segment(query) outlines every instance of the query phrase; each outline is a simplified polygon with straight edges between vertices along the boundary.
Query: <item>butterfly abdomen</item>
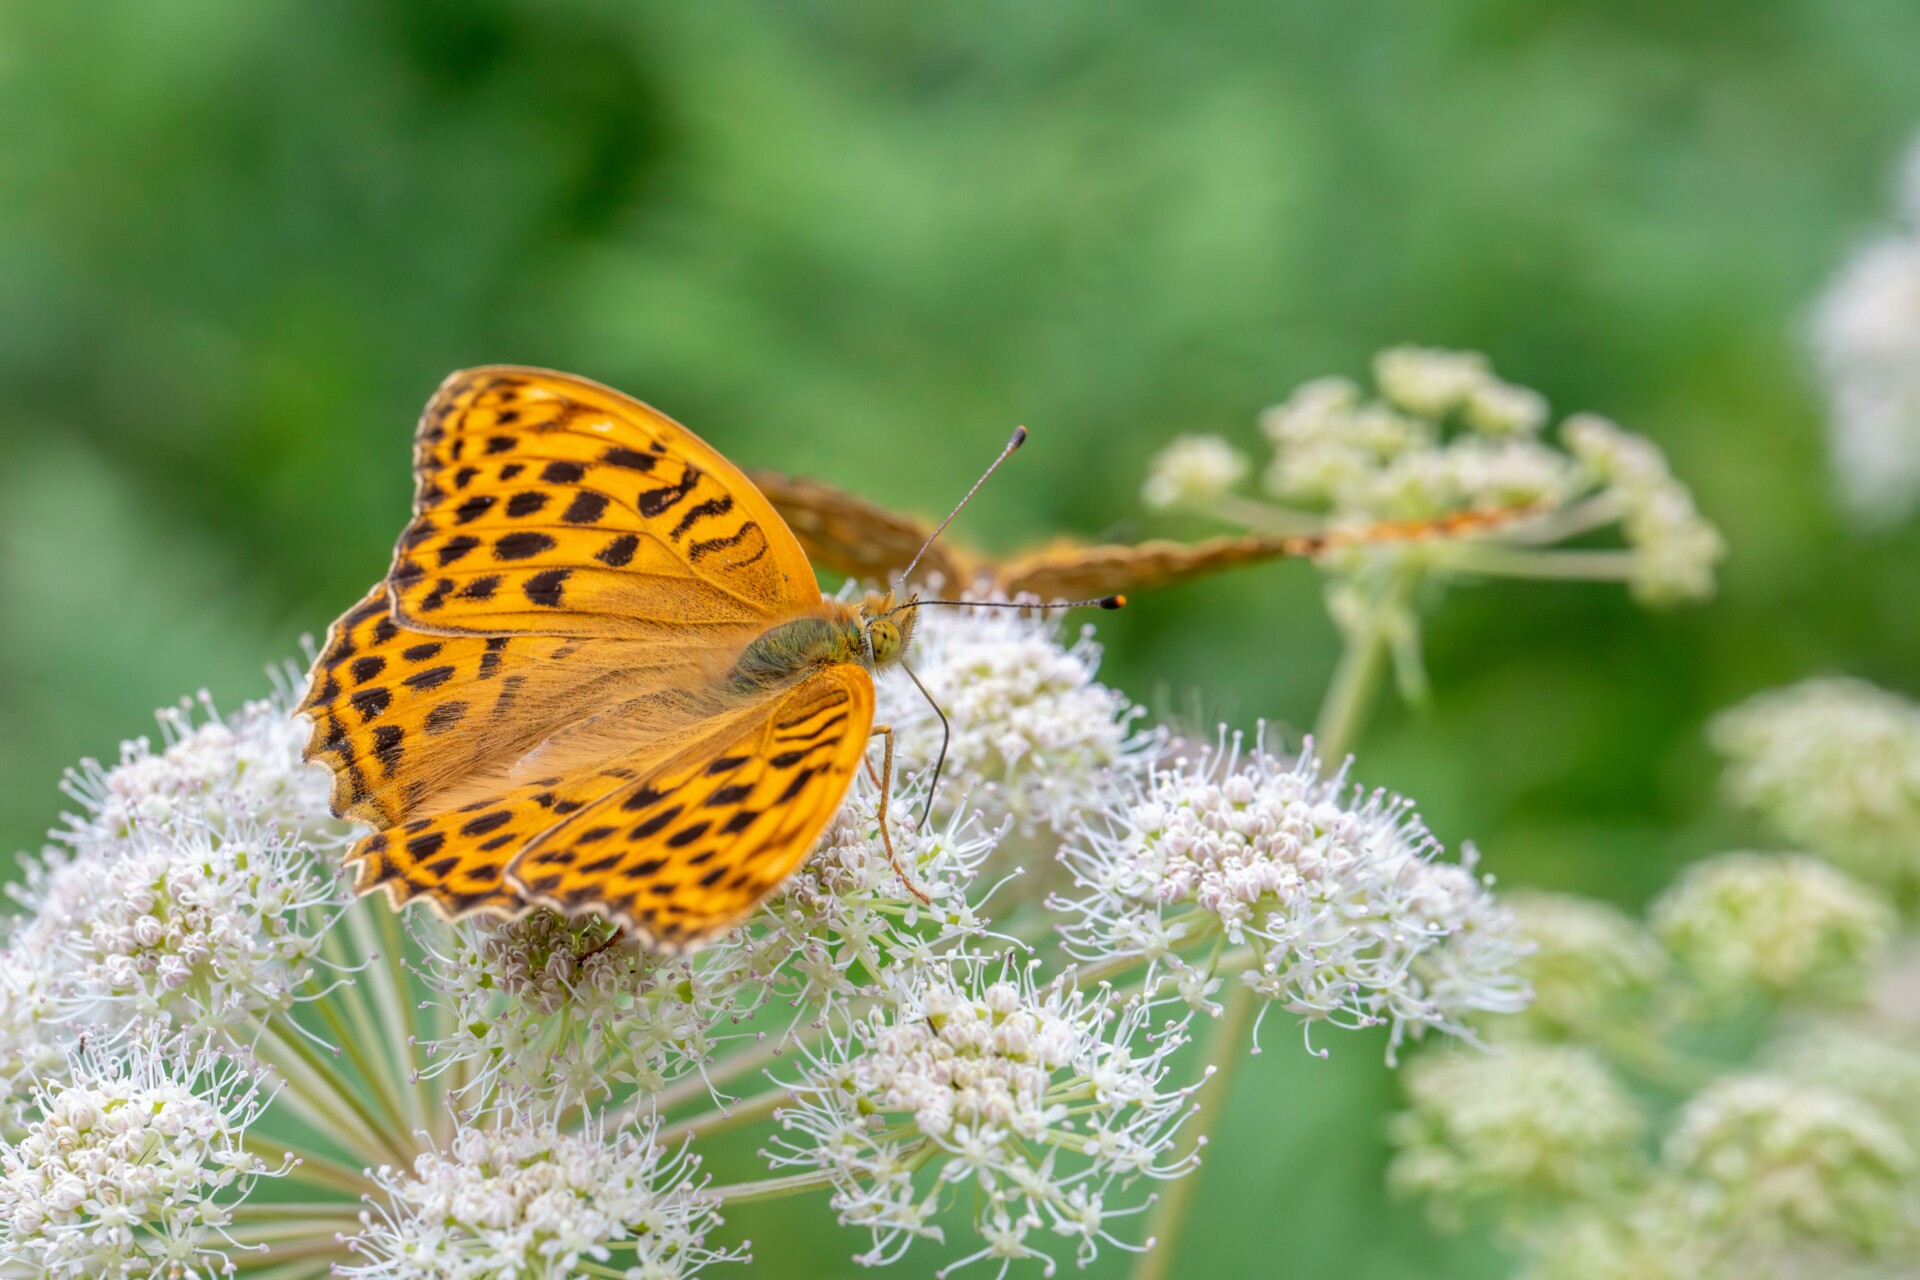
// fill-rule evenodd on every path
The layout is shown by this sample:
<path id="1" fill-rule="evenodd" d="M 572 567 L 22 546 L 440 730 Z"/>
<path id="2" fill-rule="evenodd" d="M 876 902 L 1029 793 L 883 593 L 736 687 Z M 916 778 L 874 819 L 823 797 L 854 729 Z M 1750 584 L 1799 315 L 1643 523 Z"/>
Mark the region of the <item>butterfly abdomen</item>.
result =
<path id="1" fill-rule="evenodd" d="M 809 616 L 778 625 L 756 638 L 743 652 L 728 675 L 727 683 L 738 692 L 747 692 L 779 686 L 814 667 L 844 663 L 861 663 L 864 653 L 859 624 L 829 617 Z"/>

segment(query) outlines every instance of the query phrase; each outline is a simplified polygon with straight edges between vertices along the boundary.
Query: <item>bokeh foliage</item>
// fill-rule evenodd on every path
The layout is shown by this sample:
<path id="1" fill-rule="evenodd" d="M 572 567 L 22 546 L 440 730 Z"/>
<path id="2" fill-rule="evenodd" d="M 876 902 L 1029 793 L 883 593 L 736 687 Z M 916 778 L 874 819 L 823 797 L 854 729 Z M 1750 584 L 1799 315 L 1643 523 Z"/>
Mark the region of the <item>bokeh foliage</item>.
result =
<path id="1" fill-rule="evenodd" d="M 1762 687 L 1829 670 L 1920 690 L 1920 535 L 1849 536 L 1831 506 L 1801 328 L 1808 299 L 1884 207 L 1889 163 L 1920 118 L 1920 6 L 1905 0 L 1421 0 L 1067 4 L 571 0 L 306 4 L 200 0 L 0 9 L 0 841 L 33 845 L 55 811 L 58 768 L 144 727 L 149 708 L 205 684 L 229 702 L 262 689 L 261 666 L 320 628 L 382 569 L 407 496 L 406 443 L 419 405 L 446 371 L 486 360 L 548 364 L 596 376 L 660 404 L 746 463 L 811 472 L 905 509 L 944 508 L 1018 421 L 1035 439 L 963 520 L 964 537 L 1001 549 L 1053 534 L 1204 533 L 1142 520 L 1136 490 L 1147 457 L 1177 430 L 1219 430 L 1253 444 L 1253 414 L 1307 376 L 1361 372 L 1371 350 L 1403 340 L 1479 349 L 1562 411 L 1596 409 L 1661 442 L 1733 547 L 1716 603 L 1650 618 L 1613 589 L 1511 584 L 1455 591 L 1429 633 L 1434 704 L 1381 716 L 1361 744 L 1361 776 L 1413 793 L 1443 839 L 1474 838 L 1501 877 L 1639 903 L 1685 859 L 1755 838 L 1715 808 L 1705 716 Z M 1283 1251 L 1289 1276 L 1492 1274 L 1475 1245 L 1438 1241 L 1382 1192 L 1380 1119 L 1396 1095 L 1372 1039 L 1337 1041 L 1331 1065 L 1306 1058 L 1276 1023 L 1257 1069 L 1243 1072 L 1202 1193 L 1192 1263 L 1252 1275 Z M 1310 722 L 1337 646 L 1309 568 L 1287 565 L 1151 595 L 1103 625 L 1114 680 L 1184 718 Z M 760 1209 L 744 1225 L 801 1271 L 838 1275 L 853 1244 L 799 1203 Z"/>

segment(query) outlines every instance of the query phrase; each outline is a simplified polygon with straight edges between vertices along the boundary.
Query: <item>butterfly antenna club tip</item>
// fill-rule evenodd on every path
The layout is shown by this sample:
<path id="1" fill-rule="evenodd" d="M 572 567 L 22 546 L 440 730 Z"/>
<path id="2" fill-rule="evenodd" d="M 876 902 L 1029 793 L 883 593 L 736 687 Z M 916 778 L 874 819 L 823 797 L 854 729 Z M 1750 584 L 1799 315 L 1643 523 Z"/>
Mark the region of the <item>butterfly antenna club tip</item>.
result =
<path id="1" fill-rule="evenodd" d="M 1007 447 L 1009 451 L 1019 448 L 1027 439 L 1029 432 L 1027 426 L 1021 425 L 1015 427 Z"/>
<path id="2" fill-rule="evenodd" d="M 1108 610 L 1115 610 L 1125 607 L 1128 603 L 1126 595 L 1120 594 L 1114 594 L 1102 598 L 1097 601 L 1098 607 Z"/>

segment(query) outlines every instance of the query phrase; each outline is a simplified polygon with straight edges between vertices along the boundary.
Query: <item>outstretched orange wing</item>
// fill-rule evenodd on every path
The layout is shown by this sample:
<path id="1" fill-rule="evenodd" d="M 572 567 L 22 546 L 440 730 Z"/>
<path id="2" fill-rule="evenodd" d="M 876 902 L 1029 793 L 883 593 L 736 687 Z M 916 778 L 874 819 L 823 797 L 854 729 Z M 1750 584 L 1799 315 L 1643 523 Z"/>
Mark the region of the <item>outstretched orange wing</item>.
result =
<path id="1" fill-rule="evenodd" d="M 397 901 L 423 896 L 447 914 L 517 910 L 524 904 L 503 871 L 512 855 L 574 810 L 699 741 L 743 724 L 756 711 L 710 693 L 741 648 L 770 625 L 823 607 L 803 550 L 778 515 L 739 470 L 687 429 L 637 401 L 584 379 L 533 369 L 499 367 L 465 371 L 448 379 L 427 407 L 415 439 L 416 506 L 385 580 L 331 628 L 300 708 L 313 724 L 306 754 L 334 771 L 333 810 L 383 829 L 349 853 L 362 892 L 381 887 Z"/>

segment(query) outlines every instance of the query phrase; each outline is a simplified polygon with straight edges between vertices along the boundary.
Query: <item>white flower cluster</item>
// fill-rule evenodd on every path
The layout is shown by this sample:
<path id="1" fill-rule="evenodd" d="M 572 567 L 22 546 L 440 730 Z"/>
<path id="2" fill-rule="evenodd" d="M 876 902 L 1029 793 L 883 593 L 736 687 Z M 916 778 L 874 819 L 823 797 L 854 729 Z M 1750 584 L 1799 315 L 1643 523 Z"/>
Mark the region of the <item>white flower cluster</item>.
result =
<path id="1" fill-rule="evenodd" d="M 1598 415 L 1580 414 L 1563 423 L 1560 436 L 1566 448 L 1602 486 L 1601 501 L 1616 511 L 1625 540 L 1635 553 L 1628 582 L 1638 599 L 1651 604 L 1667 604 L 1706 598 L 1714 589 L 1714 569 L 1727 550 L 1720 532 L 1699 514 L 1690 491 L 1673 476 L 1662 452 L 1647 439 L 1628 432 Z"/>
<path id="2" fill-rule="evenodd" d="M 422 1041 L 428 1077 L 456 1072 L 463 1088 L 481 1097 L 503 1089 L 574 1100 L 599 1096 L 616 1082 L 650 1092 L 714 1059 L 724 1023 L 749 1015 L 765 990 L 741 948 L 717 947 L 691 960 L 657 957 L 598 917 L 573 921 L 543 909 L 509 922 L 475 918 L 447 929 L 415 927 L 426 961 L 418 971 L 445 1015 L 446 1035 Z"/>
<path id="3" fill-rule="evenodd" d="M 1773 998 L 1824 996 L 1833 1000 L 1863 996 L 1870 969 L 1885 948 L 1895 924 L 1894 912 L 1883 900 L 1827 864 L 1803 855 L 1727 854 L 1690 867 L 1649 911 L 1652 929 L 1710 996 L 1723 998 L 1755 991 Z"/>
<path id="4" fill-rule="evenodd" d="M 1722 714 L 1711 725 L 1712 744 L 1727 761 L 1725 787 L 1734 802 L 1758 811 L 1789 840 L 1824 856 L 1869 881 L 1902 891 L 1920 887 L 1920 704 L 1857 679 L 1819 678 L 1761 694 Z"/>
<path id="5" fill-rule="evenodd" d="M 284 687 L 278 697 L 251 702 L 230 718 L 221 718 L 208 694 L 157 713 L 164 745 L 157 753 L 146 736 L 123 743 L 118 763 L 108 768 L 90 759 L 69 773 L 64 787 L 86 810 L 70 819 L 69 841 L 83 845 L 128 836 L 131 832 L 203 824 L 216 827 L 235 821 L 277 825 L 319 837 L 338 828 L 327 819 L 328 783 L 326 771 L 299 763 L 307 728 L 290 714 L 292 694 Z"/>
<path id="6" fill-rule="evenodd" d="M 1675 1174 L 1709 1191 L 1701 1206 L 1707 1223 L 1729 1232 L 1778 1240 L 1796 1236 L 1845 1242 L 1868 1254 L 1912 1232 L 1914 1153 L 1900 1133 L 1873 1108 L 1844 1093 L 1777 1077 L 1750 1075 L 1724 1078 L 1688 1101 L 1667 1143 L 1666 1164 Z"/>
<path id="7" fill-rule="evenodd" d="M 344 901 L 338 877 L 315 858 L 314 839 L 335 844 L 341 828 L 326 815 L 324 773 L 304 766 L 284 695 L 196 725 L 184 706 L 160 714 L 168 745 L 156 754 L 145 739 L 123 745 L 120 765 L 106 770 L 89 761 L 68 776 L 67 790 L 84 805 L 55 836 L 64 846 L 25 861 L 25 878 L 8 891 L 30 914 L 17 922 L 0 957 L 0 1041 L 12 1050 L 0 1078 L 13 1080 L 16 1101 L 24 1066 L 58 1072 L 62 1044 L 83 1029 L 112 1036 L 149 1028 L 183 1027 L 245 1043 L 246 1019 L 286 1009 L 311 973 L 320 938 Z"/>
<path id="8" fill-rule="evenodd" d="M 1517 967 L 1533 989 L 1533 1003 L 1518 1017 L 1488 1020 L 1490 1032 L 1569 1039 L 1638 1020 L 1672 966 L 1666 952 L 1645 926 L 1614 906 L 1570 895 L 1521 890 L 1505 894 L 1502 900 L 1513 915 L 1518 935 L 1533 948 Z"/>
<path id="9" fill-rule="evenodd" d="M 226 1230 L 257 1178 L 282 1174 L 242 1145 L 245 1131 L 266 1104 L 251 1069 L 214 1052 L 186 1050 L 180 1041 L 145 1039 L 117 1053 L 86 1045 L 74 1050 L 62 1079 L 36 1089 L 20 1137 L 0 1143 L 0 1262 L 52 1280 L 93 1280 L 108 1276 L 212 1277 L 232 1269 Z"/>
<path id="10" fill-rule="evenodd" d="M 1232 492 L 1249 468 L 1245 458 L 1218 437 L 1185 437 L 1154 461 L 1144 490 L 1149 506 L 1189 509 L 1266 529 L 1297 529 L 1316 511 L 1341 530 L 1382 522 L 1436 520 L 1461 512 L 1515 512 L 1538 507 L 1543 514 L 1484 530 L 1463 546 L 1417 545 L 1332 557 L 1328 563 L 1352 573 L 1383 557 L 1451 572 L 1623 580 L 1642 601 L 1660 606 L 1710 596 L 1725 544 L 1653 444 L 1593 415 L 1574 415 L 1561 425 L 1557 444 L 1546 435 L 1549 407 L 1541 394 L 1498 378 L 1482 354 L 1402 346 L 1381 352 L 1374 361 L 1375 398 L 1350 379 L 1331 377 L 1310 381 L 1261 416 L 1260 424 L 1274 451 L 1262 485 L 1281 508 L 1235 498 Z M 1542 548 L 1608 525 L 1618 525 L 1625 552 L 1572 551 L 1556 557 Z"/>
<path id="11" fill-rule="evenodd" d="M 1810 337 L 1825 381 L 1829 407 L 1829 446 L 1843 493 L 1858 516 L 1872 523 L 1902 518 L 1920 504 L 1920 142 L 1908 154 L 1895 228 L 1857 250 L 1838 272 L 1814 308 Z"/>
<path id="12" fill-rule="evenodd" d="M 1473 1206 L 1488 1201 L 1557 1202 L 1611 1194 L 1631 1184 L 1640 1168 L 1645 1119 L 1625 1084 L 1597 1054 L 1581 1046 L 1515 1042 L 1493 1055 L 1427 1054 L 1409 1066 L 1405 1080 L 1410 1109 L 1395 1117 L 1390 1134 L 1398 1149 L 1388 1176 L 1396 1191 L 1429 1197 L 1431 1209 L 1444 1221 L 1457 1221 Z"/>
<path id="13" fill-rule="evenodd" d="M 994 885 L 981 889 L 975 882 L 1013 820 L 1005 816 L 997 830 L 986 829 L 963 795 L 938 806 L 925 826 L 912 826 L 925 806 L 921 780 L 896 789 L 889 806 L 891 841 L 905 879 L 890 861 L 879 831 L 879 793 L 862 775 L 810 859 L 763 910 L 762 923 L 793 953 L 782 995 L 818 1012 L 872 990 L 883 976 L 902 967 L 926 963 L 986 934 Z"/>
<path id="14" fill-rule="evenodd" d="M 444 1152 L 423 1152 L 409 1172 L 383 1166 L 374 1176 L 386 1199 L 347 1243 L 365 1261 L 338 1267 L 334 1274 L 366 1280 L 493 1280 L 497 1277 L 554 1280 L 586 1274 L 639 1280 L 674 1280 L 695 1274 L 713 1262 L 745 1260 L 745 1248 L 724 1250 L 707 1247 L 706 1234 L 720 1224 L 716 1200 L 698 1175 L 699 1161 L 684 1149 L 670 1155 L 652 1126 L 615 1132 L 596 1127 L 568 1132 L 550 1116 L 516 1115 L 481 1126 L 461 1125 Z"/>
<path id="15" fill-rule="evenodd" d="M 1201 505 L 1227 494 L 1246 478 L 1250 465 L 1246 457 L 1222 437 L 1210 435 L 1189 435 L 1177 438 L 1154 459 L 1142 491 L 1142 500 L 1150 507 L 1161 509 Z"/>
<path id="16" fill-rule="evenodd" d="M 1063 643 L 1058 615 L 998 607 L 932 610 L 916 632 L 915 673 L 946 715 L 951 728 L 940 803 L 963 799 L 987 821 L 1011 814 L 1024 834 L 1045 827 L 1061 831 L 1083 809 L 1097 807 L 1110 794 L 1115 776 L 1137 771 L 1160 738 L 1134 728 L 1143 711 L 1097 680 L 1101 651 L 1088 626 L 1070 643 Z M 895 680 L 882 683 L 880 714 L 900 732 L 901 768 L 907 772 L 931 770 L 943 735 L 937 714 L 912 682 Z"/>
<path id="17" fill-rule="evenodd" d="M 1170 1056 L 1184 1042 L 1183 1021 L 1152 1029 L 1152 1003 L 1084 992 L 1060 978 L 1040 987 L 1027 968 L 966 961 L 915 972 L 891 1000 L 860 1016 L 809 1064 L 780 1120 L 789 1138 L 770 1154 L 776 1166 L 824 1170 L 832 1176 L 841 1221 L 871 1230 L 874 1247 L 858 1260 L 869 1265 L 893 1261 L 917 1238 L 941 1238 L 934 1220 L 946 1201 L 969 1194 L 984 1247 L 940 1273 L 977 1261 L 1047 1257 L 1031 1237 L 1057 1235 L 1073 1239 L 1082 1266 L 1105 1244 L 1120 1244 L 1106 1224 L 1141 1205 L 1115 1206 L 1112 1197 L 1136 1179 L 1178 1176 L 1193 1163 L 1169 1154 L 1177 1129 L 1190 1110 L 1189 1089 L 1163 1089 Z"/>
<path id="18" fill-rule="evenodd" d="M 1144 959 L 1195 1006 L 1206 1007 L 1216 976 L 1214 961 L 1192 962 L 1189 953 L 1211 953 L 1219 939 L 1232 947 L 1217 970 L 1302 1020 L 1349 1026 L 1392 1025 L 1391 1045 L 1431 1027 L 1463 1034 L 1469 1013 L 1518 1011 L 1528 996 L 1512 970 L 1525 947 L 1470 865 L 1438 861 L 1439 847 L 1402 798 L 1352 787 L 1341 774 L 1325 779 L 1310 752 L 1284 762 L 1257 744 L 1248 752 L 1237 738 L 1200 757 L 1153 769 L 1114 813 L 1095 819 L 1060 854 L 1076 885 L 1051 899 L 1070 953 L 1087 960 Z"/>
<path id="19" fill-rule="evenodd" d="M 341 901 L 334 877 L 317 866 L 307 845 L 254 825 L 222 830 L 192 822 L 165 828 L 135 827 L 110 850 L 92 847 L 73 858 L 43 863 L 21 897 L 37 913 L 13 938 L 12 952 L 34 957 L 47 997 L 69 1023 L 116 1029 L 152 1022 L 215 1032 L 241 1024 L 247 1017 L 287 1009 L 310 974 L 321 936 Z"/>

